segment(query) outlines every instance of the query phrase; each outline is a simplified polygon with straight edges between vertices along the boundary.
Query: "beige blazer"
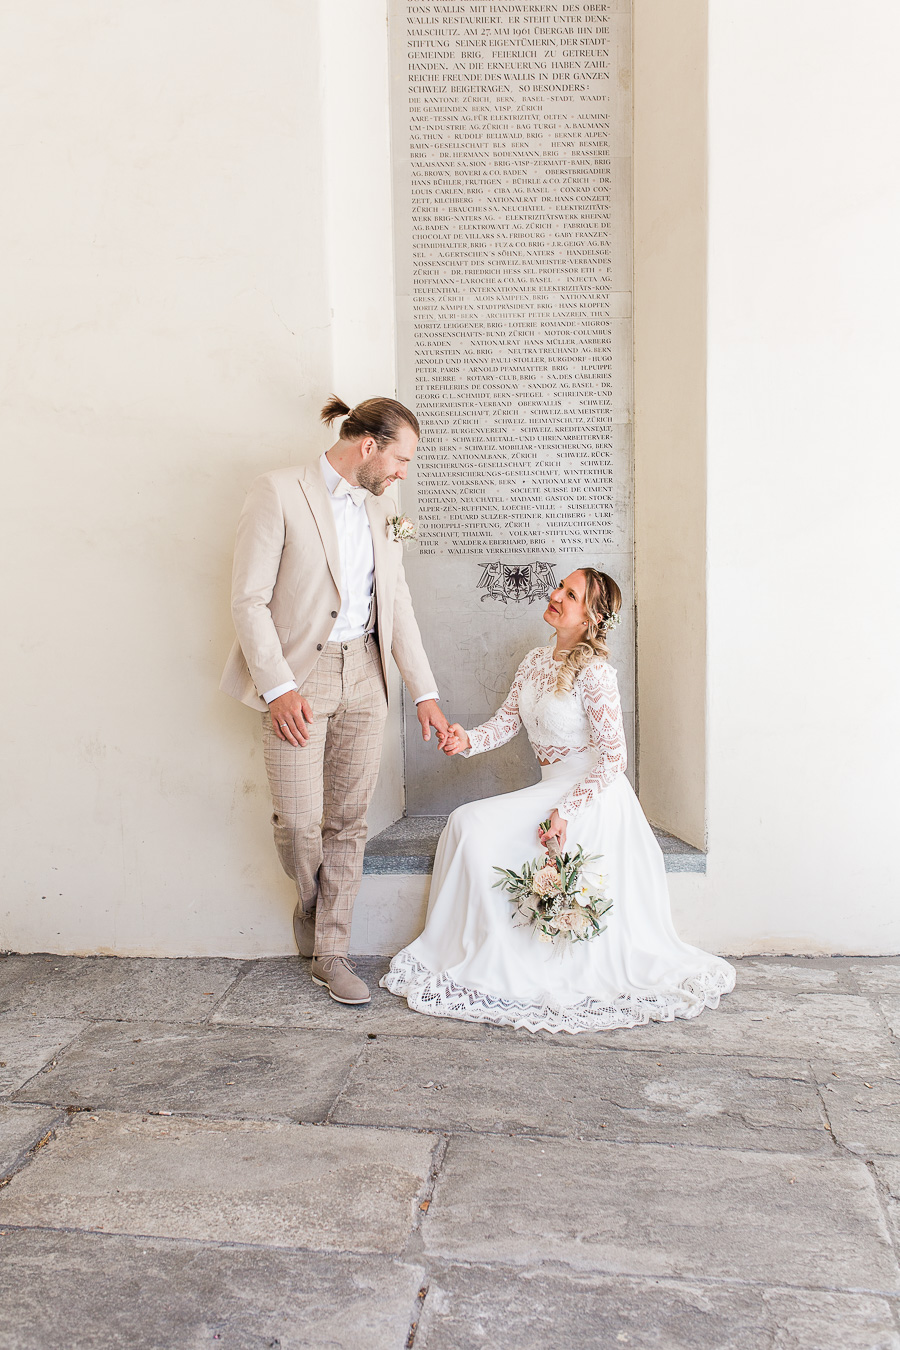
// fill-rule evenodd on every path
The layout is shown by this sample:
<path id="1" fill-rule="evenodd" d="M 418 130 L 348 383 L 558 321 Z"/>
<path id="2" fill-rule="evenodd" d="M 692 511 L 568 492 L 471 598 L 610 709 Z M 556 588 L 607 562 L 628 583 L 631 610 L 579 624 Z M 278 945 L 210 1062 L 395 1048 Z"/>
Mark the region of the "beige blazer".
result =
<path id="1" fill-rule="evenodd" d="M 253 483 L 238 523 L 233 572 L 232 611 L 237 637 L 227 662 L 219 688 L 251 707 L 264 711 L 266 705 L 260 694 L 292 680 L 302 687 L 329 637 L 341 603 L 339 549 L 332 508 L 319 461 L 309 466 L 282 469 L 262 475 Z M 387 519 L 396 510 L 392 501 L 370 495 L 365 499 L 374 549 L 378 636 L 386 686 L 388 654 L 392 653 L 412 697 L 417 698 L 436 688 L 416 623 L 402 564 L 403 545 L 388 535 Z"/>

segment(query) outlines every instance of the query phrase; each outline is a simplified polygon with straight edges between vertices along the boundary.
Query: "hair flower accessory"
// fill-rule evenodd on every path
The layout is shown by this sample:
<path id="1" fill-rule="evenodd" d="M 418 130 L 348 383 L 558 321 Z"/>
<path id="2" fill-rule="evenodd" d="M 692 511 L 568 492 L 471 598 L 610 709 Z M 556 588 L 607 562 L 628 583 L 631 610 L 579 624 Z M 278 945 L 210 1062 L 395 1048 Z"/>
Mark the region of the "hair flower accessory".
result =
<path id="1" fill-rule="evenodd" d="M 620 614 L 616 612 L 612 612 L 603 616 L 600 627 L 602 632 L 608 633 L 619 625 L 620 621 Z"/>
<path id="2" fill-rule="evenodd" d="M 387 529 L 388 537 L 401 543 L 418 541 L 417 525 L 405 515 L 397 515 L 387 519 Z"/>

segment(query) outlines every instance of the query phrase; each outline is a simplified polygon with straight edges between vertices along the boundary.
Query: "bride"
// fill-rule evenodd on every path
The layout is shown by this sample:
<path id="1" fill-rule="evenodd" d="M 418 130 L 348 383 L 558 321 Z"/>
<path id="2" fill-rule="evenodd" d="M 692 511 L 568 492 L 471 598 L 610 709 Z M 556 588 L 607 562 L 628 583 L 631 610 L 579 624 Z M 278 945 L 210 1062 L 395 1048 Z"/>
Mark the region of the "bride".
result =
<path id="1" fill-rule="evenodd" d="M 449 754 L 477 755 L 506 743 L 524 726 L 541 767 L 541 781 L 523 790 L 463 805 L 450 815 L 437 848 L 426 925 L 420 937 L 394 957 L 382 985 L 425 1014 L 553 1032 L 583 1032 L 695 1017 L 734 987 L 735 971 L 727 962 L 680 941 L 672 924 L 663 856 L 625 774 L 626 750 L 615 670 L 608 664 L 607 636 L 616 623 L 623 598 L 611 577 L 588 567 L 572 572 L 551 595 L 543 619 L 555 630 L 555 643 L 529 651 L 518 668 L 508 697 L 494 716 L 471 732 L 454 723 L 442 748 Z M 601 867 L 613 904 L 605 932 L 588 941 L 547 943 L 517 917 L 507 894 L 494 886 L 498 867 L 517 870 L 552 839 L 567 851 L 602 855 Z"/>

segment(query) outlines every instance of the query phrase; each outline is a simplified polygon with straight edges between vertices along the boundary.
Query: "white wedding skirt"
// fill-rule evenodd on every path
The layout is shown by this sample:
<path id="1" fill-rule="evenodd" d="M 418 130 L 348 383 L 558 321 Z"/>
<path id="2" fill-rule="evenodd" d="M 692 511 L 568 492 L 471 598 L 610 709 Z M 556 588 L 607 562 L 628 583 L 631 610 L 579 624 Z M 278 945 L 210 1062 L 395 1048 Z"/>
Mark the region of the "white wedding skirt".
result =
<path id="1" fill-rule="evenodd" d="M 681 941 L 673 928 L 663 856 L 629 782 L 622 774 L 569 823 L 565 852 L 581 845 L 586 852 L 603 855 L 597 866 L 608 878 L 607 892 L 614 900 L 605 932 L 590 941 L 545 943 L 521 920 L 506 892 L 494 887 L 497 865 L 515 870 L 541 853 L 536 828 L 595 761 L 588 750 L 542 768 L 542 781 L 523 790 L 463 805 L 452 813 L 438 843 L 425 929 L 419 938 L 395 956 L 381 986 L 406 999 L 410 1007 L 425 1014 L 553 1032 L 602 1030 L 697 1016 L 734 988 L 735 969 L 725 961 Z"/>

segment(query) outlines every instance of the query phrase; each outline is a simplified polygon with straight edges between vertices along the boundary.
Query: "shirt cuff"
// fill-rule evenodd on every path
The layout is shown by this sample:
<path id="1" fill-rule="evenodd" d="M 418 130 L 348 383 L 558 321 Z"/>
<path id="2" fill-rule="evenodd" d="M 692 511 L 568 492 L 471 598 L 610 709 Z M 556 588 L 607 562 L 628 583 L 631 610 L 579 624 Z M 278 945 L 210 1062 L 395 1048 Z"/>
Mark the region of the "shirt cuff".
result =
<path id="1" fill-rule="evenodd" d="M 416 706 L 422 702 L 432 699 L 437 700 L 439 699 L 439 695 L 437 691 L 431 691 L 419 697 L 415 700 Z"/>
<path id="2" fill-rule="evenodd" d="M 287 692 L 293 690 L 297 690 L 298 686 L 294 681 L 290 681 L 277 686 L 262 695 L 264 701 L 268 704 Z"/>

